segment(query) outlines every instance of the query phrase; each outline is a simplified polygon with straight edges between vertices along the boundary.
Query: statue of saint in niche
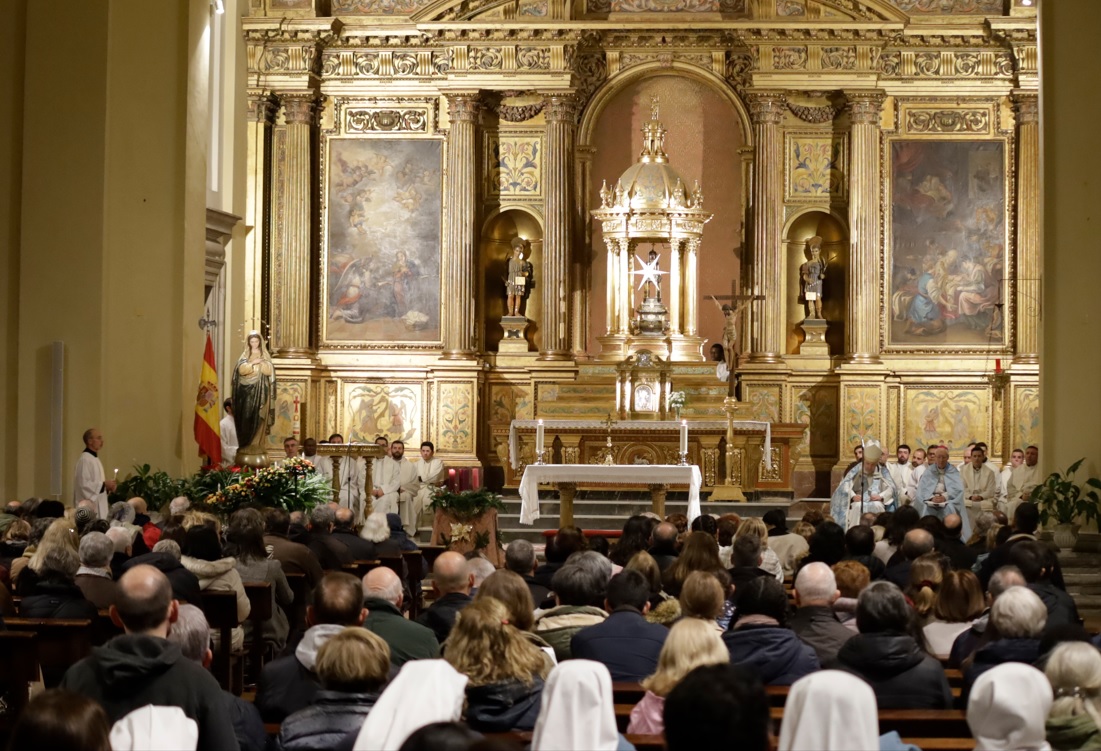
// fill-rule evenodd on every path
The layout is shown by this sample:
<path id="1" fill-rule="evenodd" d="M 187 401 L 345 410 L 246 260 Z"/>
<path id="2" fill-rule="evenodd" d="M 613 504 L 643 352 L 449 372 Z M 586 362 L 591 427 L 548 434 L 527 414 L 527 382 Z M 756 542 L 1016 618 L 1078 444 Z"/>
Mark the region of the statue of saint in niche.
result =
<path id="1" fill-rule="evenodd" d="M 800 301 L 805 304 L 805 318 L 810 319 L 822 319 L 822 302 L 823 284 L 826 274 L 827 260 L 821 257 L 822 237 L 814 236 L 807 240 L 806 247 L 807 261 L 802 264 L 799 269 L 800 277 Z"/>
<path id="2" fill-rule="evenodd" d="M 264 455 L 263 443 L 273 426 L 275 414 L 275 372 L 271 357 L 259 331 L 250 331 L 247 337 L 246 346 L 236 364 L 232 378 L 233 416 L 240 447 L 239 455 Z M 232 457 L 227 460 L 234 461 Z"/>
<path id="3" fill-rule="evenodd" d="M 531 286 L 533 273 L 533 265 L 525 259 L 525 253 L 530 247 L 530 243 L 523 238 L 517 237 L 512 240 L 512 253 L 508 261 L 507 275 L 505 279 L 507 294 L 507 316 L 517 317 L 522 315 L 520 311 L 523 301 Z"/>

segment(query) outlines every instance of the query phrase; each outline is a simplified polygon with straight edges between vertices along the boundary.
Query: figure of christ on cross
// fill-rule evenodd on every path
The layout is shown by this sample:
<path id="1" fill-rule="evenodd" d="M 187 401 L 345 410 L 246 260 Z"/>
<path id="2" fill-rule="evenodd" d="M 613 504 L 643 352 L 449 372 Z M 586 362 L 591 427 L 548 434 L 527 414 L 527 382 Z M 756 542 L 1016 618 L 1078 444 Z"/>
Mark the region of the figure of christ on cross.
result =
<path id="1" fill-rule="evenodd" d="M 752 302 L 766 299 L 761 295 L 740 295 L 734 294 L 736 283 L 732 282 L 732 295 L 710 296 L 715 305 L 722 311 L 725 320 L 722 339 L 726 367 L 729 373 L 730 393 L 734 393 L 735 380 L 734 371 L 736 359 L 735 349 L 737 338 L 737 323 L 739 315 Z M 731 301 L 729 303 L 720 303 L 719 299 Z M 740 303 L 735 308 L 731 303 Z"/>

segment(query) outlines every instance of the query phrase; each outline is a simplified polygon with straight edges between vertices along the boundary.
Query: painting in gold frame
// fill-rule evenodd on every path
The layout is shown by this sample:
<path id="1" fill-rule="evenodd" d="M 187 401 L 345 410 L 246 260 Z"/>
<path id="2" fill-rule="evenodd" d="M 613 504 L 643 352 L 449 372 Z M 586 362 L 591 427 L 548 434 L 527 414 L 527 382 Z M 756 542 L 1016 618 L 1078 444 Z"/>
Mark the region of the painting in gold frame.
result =
<path id="1" fill-rule="evenodd" d="M 886 299 L 884 332 L 888 351 L 952 350 L 961 351 L 1007 350 L 1010 336 L 1008 293 L 1009 264 L 1007 225 L 1007 142 L 996 139 L 892 139 L 888 144 L 889 203 L 887 240 L 888 250 L 884 271 Z"/>

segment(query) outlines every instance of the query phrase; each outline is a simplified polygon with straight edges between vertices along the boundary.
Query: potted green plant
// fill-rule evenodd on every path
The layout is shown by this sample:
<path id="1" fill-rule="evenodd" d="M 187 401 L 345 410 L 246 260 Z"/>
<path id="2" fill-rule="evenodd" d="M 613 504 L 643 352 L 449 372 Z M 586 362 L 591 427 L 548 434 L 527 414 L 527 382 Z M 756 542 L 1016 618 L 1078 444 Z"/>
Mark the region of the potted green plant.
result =
<path id="1" fill-rule="evenodd" d="M 1051 519 L 1056 522 L 1053 537 L 1055 544 L 1061 549 L 1072 550 L 1077 540 L 1081 521 L 1098 520 L 1101 510 L 1101 480 L 1090 478 L 1080 485 L 1074 481 L 1074 475 L 1083 462 L 1083 458 L 1071 464 L 1064 473 L 1054 472 L 1032 490 L 1030 500 L 1038 506 L 1042 523 L 1046 525 Z"/>

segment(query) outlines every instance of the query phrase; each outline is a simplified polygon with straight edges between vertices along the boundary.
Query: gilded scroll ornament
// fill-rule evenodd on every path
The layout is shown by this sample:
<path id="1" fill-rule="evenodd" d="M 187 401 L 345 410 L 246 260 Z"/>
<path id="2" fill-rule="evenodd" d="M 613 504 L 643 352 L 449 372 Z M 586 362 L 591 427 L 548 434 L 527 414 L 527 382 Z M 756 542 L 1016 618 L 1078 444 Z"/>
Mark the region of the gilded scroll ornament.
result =
<path id="1" fill-rule="evenodd" d="M 520 69 L 533 70 L 550 70 L 550 52 L 548 48 L 542 47 L 520 47 L 517 51 L 517 64 Z"/>
<path id="2" fill-rule="evenodd" d="M 824 70 L 854 70 L 856 67 L 856 49 L 853 45 L 844 47 L 823 47 L 821 53 L 821 65 Z"/>
<path id="3" fill-rule="evenodd" d="M 348 109 L 345 116 L 345 129 L 347 133 L 368 132 L 426 132 L 428 120 L 427 113 L 424 109 L 397 110 L 393 109 L 376 110 L 358 109 Z"/>
<path id="4" fill-rule="evenodd" d="M 806 47 L 772 47 L 773 61 L 773 68 L 777 70 L 801 70 L 806 69 L 808 55 Z"/>
<path id="5" fill-rule="evenodd" d="M 503 62 L 502 48 L 498 47 L 476 47 L 469 50 L 469 63 L 471 69 L 490 70 L 501 70 Z"/>
<path id="6" fill-rule="evenodd" d="M 906 130 L 911 133 L 988 133 L 990 128 L 990 111 L 985 110 L 910 110 L 906 112 Z"/>

